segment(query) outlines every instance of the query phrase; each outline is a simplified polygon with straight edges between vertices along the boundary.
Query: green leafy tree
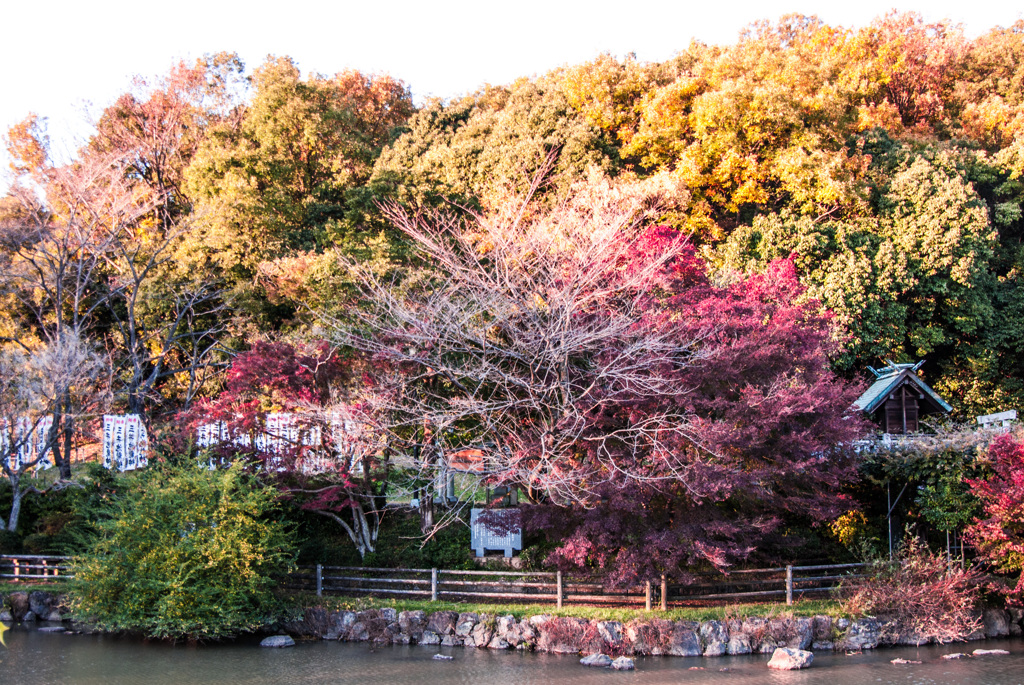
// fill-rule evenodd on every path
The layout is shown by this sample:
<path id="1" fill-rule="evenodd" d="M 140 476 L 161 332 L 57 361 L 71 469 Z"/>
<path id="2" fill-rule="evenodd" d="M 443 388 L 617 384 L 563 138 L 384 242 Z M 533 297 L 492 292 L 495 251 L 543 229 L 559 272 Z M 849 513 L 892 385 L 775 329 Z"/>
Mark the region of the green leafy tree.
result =
<path id="1" fill-rule="evenodd" d="M 521 192 L 528 189 L 537 171 L 550 165 L 548 184 L 563 188 L 581 178 L 587 167 L 595 166 L 614 175 L 620 165 L 615 135 L 601 127 L 607 125 L 580 92 L 578 69 L 568 74 L 558 71 L 533 79 L 521 79 L 507 87 L 488 87 L 451 103 L 433 102 L 410 120 L 408 131 L 385 151 L 377 163 L 370 184 L 386 197 L 411 205 L 439 205 L 449 203 L 475 209 L 503 197 L 510 186 Z"/>
<path id="2" fill-rule="evenodd" d="M 367 182 L 377 155 L 413 111 L 410 92 L 401 82 L 386 76 L 371 77 L 355 72 L 344 72 L 331 79 L 316 75 L 303 79 L 297 66 L 289 58 L 269 58 L 252 76 L 253 98 L 240 120 L 213 127 L 186 173 L 186 191 L 195 199 L 200 220 L 196 238 L 190 246 L 190 259 L 202 258 L 244 280 L 253 277 L 260 263 L 275 257 L 324 248 L 332 234 L 332 223 L 343 222 L 348 208 L 345 194 Z"/>
<path id="3" fill-rule="evenodd" d="M 979 502 L 964 482 L 963 474 L 943 473 L 937 478 L 935 483 L 922 487 L 916 500 L 922 515 L 928 522 L 946 534 L 946 546 L 947 560 L 951 559 L 951 545 L 950 536 L 972 521 L 979 508 Z"/>
<path id="4" fill-rule="evenodd" d="M 96 544 L 76 562 L 76 575 L 71 594 L 75 614 L 109 631 L 133 630 L 160 639 L 220 639 L 255 630 L 277 616 L 280 607 L 272 591 L 279 583 L 275 577 L 291 568 L 291 534 L 278 516 L 275 491 L 263 487 L 238 464 L 226 470 L 206 470 L 187 462 L 179 466 L 163 465 L 126 482 L 126 492 L 114 502 L 109 518 L 98 523 Z"/>
<path id="5" fill-rule="evenodd" d="M 929 359 L 935 387 L 964 409 L 998 408 L 1000 392 L 981 400 L 982 392 L 967 392 L 956 373 L 985 358 L 985 347 L 993 343 L 994 326 L 1009 326 L 1016 318 L 997 322 L 998 291 L 1012 300 L 1018 291 L 1001 285 L 998 235 L 985 200 L 980 197 L 955 151 L 929 149 L 918 155 L 884 137 L 867 139 L 876 159 L 874 201 L 864 216 L 842 220 L 820 220 L 788 210 L 755 218 L 749 226 L 738 227 L 720 249 L 720 258 L 725 267 L 742 271 L 761 270 L 774 259 L 794 255 L 809 296 L 819 299 L 833 312 L 848 337 L 837 366 L 851 370 L 880 359 Z"/>

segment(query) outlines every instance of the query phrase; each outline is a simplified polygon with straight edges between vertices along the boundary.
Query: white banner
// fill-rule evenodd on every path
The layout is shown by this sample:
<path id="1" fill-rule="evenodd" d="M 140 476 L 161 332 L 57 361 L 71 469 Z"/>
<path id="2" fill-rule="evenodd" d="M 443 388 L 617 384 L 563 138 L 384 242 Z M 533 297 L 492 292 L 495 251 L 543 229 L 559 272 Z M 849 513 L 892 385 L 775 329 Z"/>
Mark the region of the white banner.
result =
<path id="1" fill-rule="evenodd" d="M 33 428 L 30 417 L 17 417 L 12 430 L 6 419 L 0 419 L 0 450 L 7 459 L 8 464 L 12 471 L 17 471 L 21 469 L 22 465 L 31 463 L 41 456 L 34 468 L 48 468 L 54 465 L 52 450 L 48 446 L 50 437 L 49 433 L 53 424 L 53 417 L 49 415 L 39 420 Z M 12 453 L 11 439 L 18 448 Z"/>
<path id="2" fill-rule="evenodd" d="M 103 465 L 109 469 L 115 468 L 122 472 L 142 468 L 148 465 L 148 435 L 144 424 L 138 415 L 104 415 L 103 420 Z"/>
<path id="3" fill-rule="evenodd" d="M 324 429 L 319 425 L 311 425 L 299 413 L 267 413 L 263 430 L 252 436 L 243 433 L 232 437 L 225 422 L 215 422 L 201 425 L 197 428 L 196 443 L 201 450 L 222 443 L 230 443 L 240 448 L 254 446 L 256 451 L 272 457 L 268 462 L 269 467 L 283 468 L 279 460 L 273 457 L 295 451 L 299 452 L 302 471 L 315 472 L 327 470 L 338 457 L 353 463 L 350 468 L 361 469 L 359 458 L 362 453 L 364 432 L 359 425 L 336 414 L 331 415 L 328 420 L 327 432 L 331 440 L 331 454 L 327 453 L 324 443 Z M 216 464 L 211 458 L 210 467 L 214 468 Z"/>

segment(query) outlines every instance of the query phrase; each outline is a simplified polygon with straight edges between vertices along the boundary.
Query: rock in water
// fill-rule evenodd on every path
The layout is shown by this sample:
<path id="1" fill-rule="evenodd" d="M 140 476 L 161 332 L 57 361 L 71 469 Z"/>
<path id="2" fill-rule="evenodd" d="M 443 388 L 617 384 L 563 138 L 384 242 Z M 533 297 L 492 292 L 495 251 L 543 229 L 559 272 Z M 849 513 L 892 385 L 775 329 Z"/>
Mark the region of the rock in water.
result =
<path id="1" fill-rule="evenodd" d="M 452 660 L 455 658 L 452 656 L 440 654 L 436 654 L 431 658 L 434 660 Z"/>
<path id="2" fill-rule="evenodd" d="M 813 652 L 791 648 L 777 648 L 774 652 L 770 660 L 767 665 L 770 668 L 781 670 L 795 670 L 809 667 L 813 661 Z"/>
<path id="3" fill-rule="evenodd" d="M 580 659 L 580 663 L 585 666 L 600 667 L 608 667 L 612 665 L 613 661 L 608 655 L 598 653 Z"/>
<path id="4" fill-rule="evenodd" d="M 942 656 L 941 658 L 945 660 L 949 660 L 967 658 L 968 655 L 961 653 L 951 653 Z"/>
<path id="5" fill-rule="evenodd" d="M 1010 653 L 1006 650 L 998 649 L 976 649 L 972 652 L 975 656 L 994 655 L 1007 655 Z"/>
<path id="6" fill-rule="evenodd" d="M 921 664 L 922 662 L 918 660 L 908 660 L 901 658 L 896 658 L 890 661 L 893 664 Z"/>
<path id="7" fill-rule="evenodd" d="M 619 670 L 635 670 L 635 664 L 632 658 L 621 656 L 612 661 L 610 665 L 612 669 Z"/>
<path id="8" fill-rule="evenodd" d="M 294 639 L 287 635 L 277 635 L 268 637 L 261 641 L 260 646 L 263 647 L 290 647 L 295 645 Z"/>

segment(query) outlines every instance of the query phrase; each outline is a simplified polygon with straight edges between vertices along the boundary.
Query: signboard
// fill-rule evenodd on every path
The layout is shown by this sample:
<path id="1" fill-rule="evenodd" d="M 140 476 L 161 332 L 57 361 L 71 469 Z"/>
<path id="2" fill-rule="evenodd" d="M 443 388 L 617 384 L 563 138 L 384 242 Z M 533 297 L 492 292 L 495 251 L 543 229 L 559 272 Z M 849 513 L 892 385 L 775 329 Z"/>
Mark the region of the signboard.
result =
<path id="1" fill-rule="evenodd" d="M 977 423 L 982 426 L 986 427 L 998 424 L 1002 427 L 1008 427 L 1011 422 L 1017 420 L 1017 414 L 1016 410 L 1010 410 L 999 413 L 976 417 Z"/>
<path id="2" fill-rule="evenodd" d="M 505 557 L 513 557 L 513 551 L 522 551 L 522 518 L 520 509 L 483 509 L 473 508 L 471 512 L 471 546 L 478 557 L 483 557 L 486 550 L 499 550 L 504 552 Z"/>

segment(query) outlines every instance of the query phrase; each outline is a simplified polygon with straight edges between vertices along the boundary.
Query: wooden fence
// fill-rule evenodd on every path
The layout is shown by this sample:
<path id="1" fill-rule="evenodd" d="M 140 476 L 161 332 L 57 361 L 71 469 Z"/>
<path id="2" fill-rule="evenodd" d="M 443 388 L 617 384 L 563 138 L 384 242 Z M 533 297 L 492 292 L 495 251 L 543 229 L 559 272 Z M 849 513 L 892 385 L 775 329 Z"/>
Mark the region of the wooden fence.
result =
<path id="1" fill-rule="evenodd" d="M 484 602 L 497 601 L 526 604 L 553 604 L 559 608 L 567 604 L 658 607 L 664 610 L 671 606 L 779 599 L 791 605 L 794 598 L 831 592 L 842 580 L 862 577 L 856 573 L 866 564 L 829 564 L 825 565 L 792 565 L 762 569 L 736 569 L 727 574 L 713 573 L 692 575 L 684 584 L 662 576 L 661 583 L 648 582 L 638 587 L 607 590 L 597 578 L 568 576 L 558 572 L 543 572 L 380 568 L 325 566 L 303 566 L 285 579 L 286 587 L 331 594 Z M 40 555 L 0 555 L 0 580 L 34 583 L 73 579 L 68 557 Z"/>
<path id="2" fill-rule="evenodd" d="M 496 600 L 515 603 L 553 603 L 560 608 L 565 604 L 642 605 L 651 610 L 656 595 L 661 610 L 673 605 L 717 603 L 730 600 L 783 599 L 791 605 L 795 597 L 831 592 L 842 580 L 861 577 L 854 573 L 865 564 L 832 564 L 734 570 L 727 576 L 720 574 L 694 576 L 686 583 L 671 583 L 663 576 L 659 585 L 649 582 L 640 587 L 613 590 L 604 588 L 599 579 L 564 576 L 561 572 L 544 572 L 369 568 L 365 567 L 304 566 L 288 577 L 288 587 L 324 594 L 342 594 L 368 596 L 394 596 L 420 599 L 486 602 Z"/>
<path id="3" fill-rule="evenodd" d="M 69 557 L 61 556 L 37 555 L 2 555 L 0 559 L 0 578 L 9 582 L 31 582 L 67 580 L 73 577 L 69 563 Z"/>

